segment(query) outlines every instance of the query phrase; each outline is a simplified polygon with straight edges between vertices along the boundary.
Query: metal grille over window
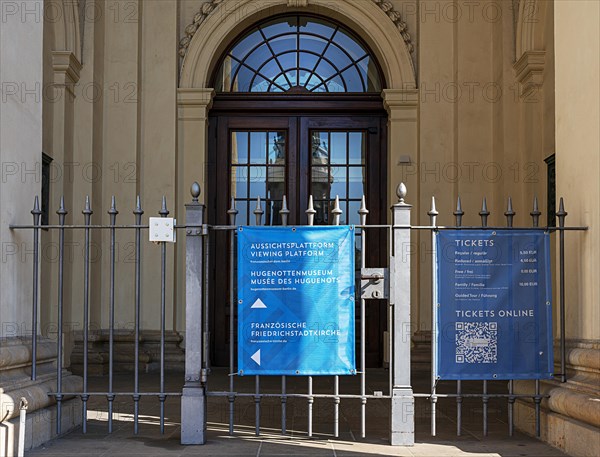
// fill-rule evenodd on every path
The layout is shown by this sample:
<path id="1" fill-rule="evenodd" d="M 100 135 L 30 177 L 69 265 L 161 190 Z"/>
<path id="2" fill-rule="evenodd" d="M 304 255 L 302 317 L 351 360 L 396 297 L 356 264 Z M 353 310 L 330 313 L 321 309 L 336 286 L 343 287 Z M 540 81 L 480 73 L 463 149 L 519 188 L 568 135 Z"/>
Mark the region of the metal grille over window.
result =
<path id="1" fill-rule="evenodd" d="M 308 92 L 319 93 L 357 93 L 380 92 L 382 88 L 381 78 L 374 58 L 363 44 L 342 26 L 324 19 L 302 16 L 285 16 L 261 24 L 253 28 L 234 44 L 226 54 L 215 82 L 217 92 L 298 93 Z"/>

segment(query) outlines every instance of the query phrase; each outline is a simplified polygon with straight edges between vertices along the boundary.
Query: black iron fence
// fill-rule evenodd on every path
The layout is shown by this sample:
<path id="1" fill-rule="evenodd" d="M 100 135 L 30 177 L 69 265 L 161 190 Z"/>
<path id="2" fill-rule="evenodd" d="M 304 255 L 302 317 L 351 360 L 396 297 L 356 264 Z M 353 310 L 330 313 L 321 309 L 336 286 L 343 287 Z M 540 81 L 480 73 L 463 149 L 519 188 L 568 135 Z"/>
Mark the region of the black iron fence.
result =
<path id="1" fill-rule="evenodd" d="M 158 213 L 170 230 L 156 235 L 160 249 L 160 385 L 158 391 L 141 391 L 139 366 L 142 299 L 142 235 L 153 230 L 152 221 L 145 223 L 139 196 L 133 212 L 134 224 L 117 225 L 119 214 L 114 196 L 108 211 L 109 225 L 92 225 L 93 212 L 88 197 L 82 211 L 84 223 L 67 225 L 65 221 L 68 212 L 61 198 L 57 225 L 41 225 L 41 213 L 37 197 L 32 211 L 33 225 L 11 225 L 12 230 L 31 230 L 33 239 L 32 306 L 32 360 L 31 379 L 36 380 L 37 345 L 40 298 L 40 230 L 56 232 L 58 237 L 57 294 L 57 343 L 56 391 L 50 394 L 55 397 L 58 411 L 56 429 L 61 434 L 61 404 L 66 397 L 81 397 L 83 412 L 83 433 L 87 432 L 87 402 L 91 396 L 105 397 L 108 405 L 108 432 L 113 430 L 113 402 L 117 396 L 132 398 L 134 406 L 134 433 L 138 433 L 140 399 L 152 396 L 160 402 L 160 431 L 164 433 L 164 403 L 168 397 L 182 397 L 182 444 L 204 444 L 207 418 L 206 396 L 226 398 L 229 403 L 229 433 L 235 434 L 234 407 L 237 398 L 251 397 L 255 403 L 255 434 L 260 435 L 261 399 L 277 396 L 281 402 L 281 433 L 287 434 L 286 401 L 291 398 L 306 399 L 308 411 L 307 435 L 313 435 L 313 403 L 318 397 L 332 402 L 334 407 L 333 436 L 339 436 L 339 404 L 348 399 L 360 399 L 361 437 L 366 436 L 366 408 L 370 401 L 388 401 L 391 405 L 391 444 L 411 444 L 414 440 L 414 398 L 424 398 L 431 402 L 431 434 L 436 435 L 436 407 L 438 399 L 455 398 L 457 413 L 457 435 L 461 435 L 463 399 L 481 399 L 484 436 L 488 430 L 488 403 L 493 397 L 508 401 L 508 433 L 512 436 L 514 427 L 513 412 L 515 401 L 520 398 L 531 398 L 535 404 L 536 434 L 540 435 L 540 406 L 545 395 L 540 393 L 540 381 L 535 381 L 535 391 L 529 394 L 515 393 L 513 380 L 508 382 L 506 393 L 490 392 L 487 380 L 483 380 L 481 393 L 465 392 L 462 381 L 456 381 L 456 392 L 441 392 L 432 370 L 430 391 L 413 393 L 410 376 L 410 339 L 403 334 L 410 328 L 410 252 L 406 252 L 413 231 L 431 231 L 477 229 L 537 230 L 558 233 L 559 241 L 558 253 L 560 372 L 555 376 L 562 382 L 566 382 L 565 316 L 565 257 L 564 240 L 566 232 L 588 229 L 584 227 L 566 227 L 565 220 L 567 215 L 561 198 L 556 227 L 539 227 L 540 212 L 536 198 L 531 213 L 532 227 L 513 227 L 515 214 L 510 197 L 505 213 L 506 227 L 488 227 L 489 212 L 485 198 L 480 212 L 481 227 L 466 227 L 461 224 L 465 213 L 458 198 L 454 226 L 437 226 L 438 212 L 432 199 L 429 226 L 415 226 L 410 223 L 411 206 L 405 203 L 406 188 L 401 184 L 397 192 L 399 201 L 392 209 L 392 223 L 388 225 L 367 225 L 368 210 L 364 198 L 359 212 L 360 225 L 356 226 L 362 251 L 360 268 L 361 276 L 360 305 L 358 309 L 360 360 L 359 364 L 360 392 L 356 394 L 340 392 L 339 376 L 333 376 L 333 392 L 314 393 L 312 376 L 306 377 L 306 393 L 287 392 L 287 378 L 282 375 L 280 393 L 261 391 L 261 378 L 256 375 L 253 391 L 237 390 L 234 375 L 236 369 L 234 345 L 230 344 L 228 390 L 211 391 L 208 382 L 210 371 L 210 338 L 208 290 L 211 285 L 208 266 L 212 256 L 224 254 L 210 251 L 210 235 L 219 232 L 226 232 L 229 240 L 229 284 L 235 284 L 235 248 L 237 211 L 233 202 L 229 212 L 229 225 L 219 226 L 205 224 L 205 207 L 199 202 L 200 188 L 196 182 L 191 188 L 192 200 L 186 207 L 186 222 L 180 226 L 170 219 L 165 197 Z M 63 351 L 65 235 L 66 231 L 84 231 L 83 281 L 83 388 L 81 392 L 62 391 Z M 110 239 L 109 260 L 108 388 L 105 392 L 89 391 L 88 372 L 90 297 L 90 250 L 93 231 L 108 231 Z M 165 392 L 165 329 L 167 302 L 167 261 L 169 249 L 178 232 L 186 238 L 186 356 L 185 383 L 182 392 Z M 365 359 L 366 299 L 387 299 L 387 322 L 390 361 L 387 391 L 369 394 L 366 385 L 367 369 Z M 135 291 L 133 336 L 134 346 L 133 391 L 125 392 L 114 389 L 115 343 L 115 289 L 133 282 Z M 135 239 L 135 272 L 133 278 L 116 278 L 116 234 L 132 231 Z M 371 230 L 384 230 L 388 241 L 388 264 L 377 268 L 365 268 L 366 237 Z M 235 292 L 230 292 L 229 315 L 230 342 L 235 340 Z M 333 225 L 339 225 L 342 212 L 336 199 L 331 208 Z M 254 211 L 255 225 L 261 225 L 264 211 L 259 198 Z M 282 224 L 287 226 L 289 211 L 284 197 L 280 213 Z M 306 208 L 309 224 L 313 224 L 315 212 L 311 197 Z"/>

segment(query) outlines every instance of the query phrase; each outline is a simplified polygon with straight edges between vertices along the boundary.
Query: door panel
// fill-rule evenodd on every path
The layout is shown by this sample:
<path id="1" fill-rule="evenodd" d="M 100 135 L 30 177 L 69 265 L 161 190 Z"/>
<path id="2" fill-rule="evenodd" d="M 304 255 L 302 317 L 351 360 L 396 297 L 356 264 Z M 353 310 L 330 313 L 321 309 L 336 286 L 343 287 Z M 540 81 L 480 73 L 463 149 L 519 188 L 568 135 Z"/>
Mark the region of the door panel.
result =
<path id="1" fill-rule="evenodd" d="M 264 214 L 262 220 L 266 225 L 281 225 L 280 212 L 283 194 L 287 196 L 290 225 L 307 223 L 306 209 L 309 195 L 313 195 L 316 212 L 315 225 L 331 224 L 334 197 L 339 196 L 342 211 L 341 224 L 358 224 L 362 194 L 366 195 L 370 224 L 385 223 L 386 181 L 385 118 L 381 116 L 220 116 L 211 117 L 209 124 L 211 141 L 208 171 L 208 220 L 210 224 L 229 224 L 227 212 L 234 198 L 238 212 L 236 225 L 255 225 L 256 198 L 260 195 Z M 227 255 L 221 255 L 230 249 L 225 232 L 215 234 L 210 244 L 216 250 L 211 267 L 211 284 L 216 285 L 210 290 L 213 360 L 215 366 L 226 366 L 228 362 L 229 292 Z M 381 366 L 383 338 L 386 322 L 386 304 L 380 301 L 367 301 L 367 362 L 369 366 Z M 369 230 L 366 266 L 382 266 L 386 263 L 387 241 L 384 231 Z M 357 269 L 360 265 L 360 239 L 357 237 Z"/>

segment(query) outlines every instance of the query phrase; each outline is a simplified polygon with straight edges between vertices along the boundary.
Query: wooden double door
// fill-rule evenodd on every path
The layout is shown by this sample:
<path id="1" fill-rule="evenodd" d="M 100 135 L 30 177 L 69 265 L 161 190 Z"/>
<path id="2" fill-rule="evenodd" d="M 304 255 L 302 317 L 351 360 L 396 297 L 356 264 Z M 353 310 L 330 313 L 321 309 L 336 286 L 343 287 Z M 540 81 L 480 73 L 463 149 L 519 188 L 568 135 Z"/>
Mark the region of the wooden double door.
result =
<path id="1" fill-rule="evenodd" d="M 288 225 L 305 225 L 307 221 L 306 211 L 309 199 L 312 194 L 315 211 L 315 225 L 331 225 L 334 200 L 338 197 L 342 211 L 341 224 L 359 224 L 358 212 L 363 194 L 366 198 L 369 224 L 385 224 L 387 218 L 386 117 L 380 113 L 365 115 L 279 113 L 275 115 L 253 115 L 216 112 L 209 119 L 209 154 L 207 166 L 208 183 L 207 206 L 209 223 L 223 225 L 230 223 L 227 212 L 233 199 L 238 211 L 236 225 L 255 225 L 255 210 L 259 196 L 263 210 L 262 225 L 281 225 L 281 211 L 285 195 L 289 212 Z M 209 291 L 211 338 L 211 361 L 214 366 L 227 366 L 229 362 L 229 307 L 230 294 L 235 292 L 235 284 L 229 284 L 229 242 L 226 234 L 216 232 L 211 237 L 212 259 Z M 367 301 L 366 331 L 367 335 L 367 362 L 369 366 L 381 366 L 383 357 L 383 333 L 387 327 L 385 302 Z M 387 237 L 385 231 L 372 229 L 368 232 L 366 253 L 361 253 L 359 236 L 356 243 L 357 273 L 362 254 L 368 266 L 384 266 L 387 262 Z"/>

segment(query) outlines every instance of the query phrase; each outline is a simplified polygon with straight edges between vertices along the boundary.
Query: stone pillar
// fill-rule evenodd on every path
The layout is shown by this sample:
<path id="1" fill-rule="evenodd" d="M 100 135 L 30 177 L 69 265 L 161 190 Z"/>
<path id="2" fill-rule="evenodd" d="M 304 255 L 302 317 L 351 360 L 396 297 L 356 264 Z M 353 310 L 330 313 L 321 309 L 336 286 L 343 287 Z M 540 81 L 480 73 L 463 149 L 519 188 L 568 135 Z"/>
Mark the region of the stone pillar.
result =
<path id="1" fill-rule="evenodd" d="M 388 200 L 389 207 L 395 203 L 396 187 L 397 183 L 404 182 L 416 197 L 414 208 L 416 214 L 420 214 L 420 208 L 418 196 L 420 191 L 419 173 L 413 168 L 420 163 L 419 138 L 418 126 L 419 122 L 419 93 L 417 89 L 385 89 L 382 94 L 384 106 L 388 113 Z M 429 305 L 421 306 L 421 292 L 415 281 L 411 290 L 411 302 L 412 332 L 419 331 L 422 322 L 430 326 L 430 317 Z M 419 279 L 419 256 L 414 254 L 411 258 L 412 271 L 417 272 L 413 280 Z M 420 243 L 420 234 L 418 233 L 413 236 L 411 245 L 406 247 L 416 254 L 416 250 Z M 401 163 L 407 159 L 409 163 Z"/>
<path id="2" fill-rule="evenodd" d="M 34 197 L 41 194 L 42 138 L 42 36 L 43 27 L 42 14 L 43 2 L 32 0 L 2 5 L 2 17 L 0 23 L 0 40 L 2 47 L 0 58 L 0 95 L 2 99 L 0 105 L 0 162 L 1 166 L 0 209 L 2 216 L 0 220 L 1 261 L 0 266 L 0 338 L 26 336 L 31 330 L 32 296 L 31 292 L 32 270 L 32 255 L 25 253 L 32 245 L 31 231 L 11 231 L 8 226 L 12 224 L 29 224 L 33 222 L 30 212 L 33 207 Z"/>
<path id="3" fill-rule="evenodd" d="M 0 228 L 1 259 L 0 264 L 0 423 L 0 455 L 17 455 L 19 401 L 23 396 L 28 402 L 25 448 L 29 449 L 51 439 L 55 432 L 56 411 L 53 397 L 46 395 L 55 389 L 56 344 L 39 336 L 37 348 L 37 375 L 35 381 L 31 379 L 32 288 L 33 274 L 32 232 L 28 230 L 10 230 L 8 225 L 29 224 L 33 222 L 30 212 L 33 207 L 34 196 L 41 194 L 42 140 L 42 103 L 43 91 L 42 64 L 43 42 L 43 0 L 25 0 L 17 2 L 1 2 L 0 41 L 2 48 L 0 55 Z M 81 422 L 79 400 L 66 400 L 63 405 L 63 430 L 68 431 Z M 81 378 L 65 375 L 62 386 L 68 391 L 81 388 Z"/>
<path id="4" fill-rule="evenodd" d="M 200 182 L 202 193 L 199 201 L 204 201 L 207 166 L 206 162 L 208 154 L 208 115 L 214 95 L 214 89 L 185 89 L 179 88 L 177 96 L 178 119 L 177 132 L 177 188 L 176 195 L 181 196 L 189 195 L 189 186 L 194 182 Z M 179 242 L 175 245 L 177 250 L 176 279 L 176 303 L 185 303 L 185 281 L 186 273 L 184 260 L 185 256 L 185 242 Z M 185 330 L 185 310 L 183 306 L 176 309 L 177 331 Z M 185 208 L 183 199 L 177 202 L 177 214 L 184 214 Z"/>
<path id="5" fill-rule="evenodd" d="M 414 398 L 411 383 L 411 358 L 410 354 L 411 344 L 411 254 L 411 239 L 410 220 L 412 206 L 405 203 L 406 189 L 402 183 L 398 189 L 399 202 L 392 207 L 392 225 L 408 228 L 393 229 L 393 237 L 394 241 L 393 256 L 390 260 L 390 273 L 391 289 L 390 304 L 393 308 L 393 352 L 392 379 L 393 383 L 392 392 L 390 422 L 390 445 L 414 446 Z"/>
<path id="6" fill-rule="evenodd" d="M 597 324 L 600 320 L 600 204 L 600 140 L 598 136 L 600 86 L 599 69 L 600 39 L 598 33 L 598 23 L 600 16 L 600 3 L 594 0 L 579 1 L 574 9 L 572 2 L 560 0 L 554 2 L 555 63 L 556 197 L 564 197 L 567 226 L 589 226 L 588 232 L 565 232 L 565 285 L 567 364 L 567 382 L 550 381 L 542 383 L 542 392 L 551 396 L 542 405 L 542 439 L 574 456 L 600 455 L 599 429 L 600 419 L 600 328 Z M 517 403 L 516 424 L 528 433 L 532 433 L 533 406 L 529 403 Z M 559 361 L 560 354 L 555 346 L 555 362 Z M 560 365 L 556 362 L 556 373 L 560 372 Z"/>
<path id="7" fill-rule="evenodd" d="M 182 393 L 181 404 L 181 444 L 205 444 L 206 419 L 206 397 L 205 390 L 206 374 L 203 369 L 203 292 L 203 236 L 208 236 L 200 226 L 204 223 L 204 205 L 199 203 L 200 187 L 195 182 L 192 186 L 193 202 L 186 205 L 186 225 L 193 225 L 198 226 L 186 228 L 186 301 L 186 343 L 185 366 L 185 382 Z"/>

